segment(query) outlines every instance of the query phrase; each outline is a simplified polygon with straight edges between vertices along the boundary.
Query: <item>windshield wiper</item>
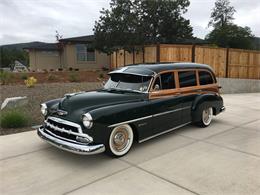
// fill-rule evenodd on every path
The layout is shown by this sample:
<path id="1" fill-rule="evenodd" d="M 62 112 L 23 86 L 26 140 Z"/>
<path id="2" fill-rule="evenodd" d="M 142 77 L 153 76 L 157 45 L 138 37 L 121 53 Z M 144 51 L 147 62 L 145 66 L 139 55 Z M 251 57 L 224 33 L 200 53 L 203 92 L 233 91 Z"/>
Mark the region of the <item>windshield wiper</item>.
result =
<path id="1" fill-rule="evenodd" d="M 123 92 L 138 93 L 143 93 L 137 90 L 128 89 L 116 88 L 106 88 L 108 89 L 103 88 L 102 91 L 115 92 Z"/>

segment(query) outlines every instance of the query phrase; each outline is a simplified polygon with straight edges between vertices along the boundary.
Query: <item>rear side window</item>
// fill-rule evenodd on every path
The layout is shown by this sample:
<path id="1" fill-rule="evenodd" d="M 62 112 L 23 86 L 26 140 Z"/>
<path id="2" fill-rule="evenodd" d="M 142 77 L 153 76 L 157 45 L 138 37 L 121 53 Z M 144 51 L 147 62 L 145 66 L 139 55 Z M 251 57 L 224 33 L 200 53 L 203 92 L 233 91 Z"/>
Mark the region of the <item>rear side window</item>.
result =
<path id="1" fill-rule="evenodd" d="M 180 87 L 186 87 L 195 86 L 197 85 L 196 78 L 196 72 L 194 71 L 180 71 L 179 73 L 178 71 L 179 81 Z"/>
<path id="2" fill-rule="evenodd" d="M 206 71 L 199 71 L 199 75 L 200 85 L 202 85 L 213 84 L 213 79 L 210 73 Z"/>

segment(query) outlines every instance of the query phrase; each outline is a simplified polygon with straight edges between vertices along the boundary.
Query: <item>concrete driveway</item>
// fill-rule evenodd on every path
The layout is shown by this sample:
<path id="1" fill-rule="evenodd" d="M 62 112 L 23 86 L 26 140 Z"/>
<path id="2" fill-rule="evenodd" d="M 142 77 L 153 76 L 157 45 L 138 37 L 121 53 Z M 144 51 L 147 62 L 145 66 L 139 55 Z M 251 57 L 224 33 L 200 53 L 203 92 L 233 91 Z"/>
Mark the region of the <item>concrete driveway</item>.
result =
<path id="1" fill-rule="evenodd" d="M 74 194 L 128 194 L 132 195 L 143 194 L 179 194 L 206 194 L 210 195 L 219 194 L 237 195 L 242 194 L 247 195 L 260 194 L 260 93 L 256 94 L 246 94 L 224 95 L 226 112 L 215 118 L 211 126 L 207 128 L 198 128 L 194 126 L 188 126 L 141 144 L 136 144 L 127 156 L 119 159 L 113 159 L 103 154 L 91 156 L 80 156 L 59 150 L 45 143 L 38 138 L 35 131 L 0 137 L 0 190 L 1 194 Z"/>

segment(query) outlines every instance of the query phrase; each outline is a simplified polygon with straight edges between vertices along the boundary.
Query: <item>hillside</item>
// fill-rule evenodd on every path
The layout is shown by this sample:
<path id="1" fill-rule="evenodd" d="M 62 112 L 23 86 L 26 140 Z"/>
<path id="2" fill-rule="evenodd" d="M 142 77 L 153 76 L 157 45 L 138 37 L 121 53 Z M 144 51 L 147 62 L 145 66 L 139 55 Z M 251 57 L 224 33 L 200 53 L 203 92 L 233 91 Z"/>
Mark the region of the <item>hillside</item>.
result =
<path id="1" fill-rule="evenodd" d="M 32 47 L 44 44 L 44 42 L 39 42 L 35 41 L 35 42 L 22 43 L 12 44 L 5 45 L 1 45 L 0 48 L 9 49 L 14 49 L 21 50 L 25 47 Z"/>

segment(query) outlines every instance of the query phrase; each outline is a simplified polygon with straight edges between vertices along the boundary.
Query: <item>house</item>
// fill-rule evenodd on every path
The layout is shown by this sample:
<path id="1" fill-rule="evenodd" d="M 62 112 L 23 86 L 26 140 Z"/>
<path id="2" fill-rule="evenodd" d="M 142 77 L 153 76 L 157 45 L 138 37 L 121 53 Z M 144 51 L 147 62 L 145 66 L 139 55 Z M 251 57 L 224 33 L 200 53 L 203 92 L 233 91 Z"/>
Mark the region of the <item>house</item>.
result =
<path id="1" fill-rule="evenodd" d="M 93 46 L 94 39 L 94 35 L 90 35 L 88 36 L 84 36 L 69 38 L 60 39 L 58 43 L 44 43 L 34 46 L 24 48 L 29 52 L 29 66 L 31 70 L 39 70 L 48 69 L 46 70 L 55 69 L 67 69 L 71 68 L 75 69 L 88 70 L 99 69 L 103 67 L 109 68 L 110 64 L 110 56 L 104 53 L 97 51 Z"/>

